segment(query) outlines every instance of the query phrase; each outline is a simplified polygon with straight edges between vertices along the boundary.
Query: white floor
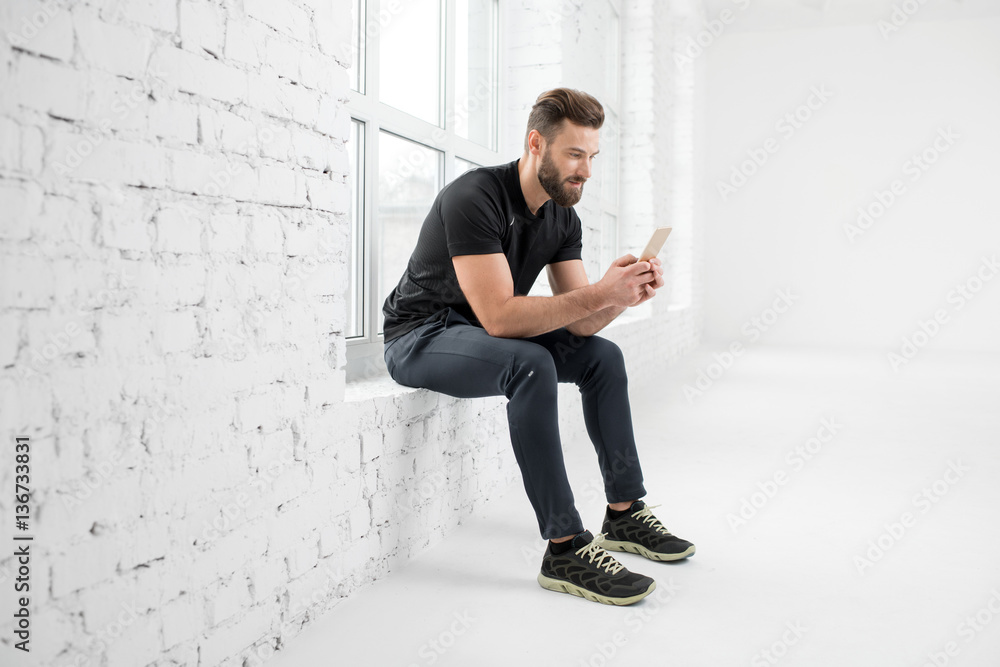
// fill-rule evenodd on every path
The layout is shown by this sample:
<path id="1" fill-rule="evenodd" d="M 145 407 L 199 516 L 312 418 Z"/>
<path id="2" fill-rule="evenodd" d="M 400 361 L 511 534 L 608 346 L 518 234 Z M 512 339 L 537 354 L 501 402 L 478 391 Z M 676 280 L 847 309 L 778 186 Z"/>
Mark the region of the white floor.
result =
<path id="1" fill-rule="evenodd" d="M 743 355 L 701 396 L 689 401 L 682 390 L 713 362 L 708 346 L 663 377 L 632 378 L 631 396 L 650 503 L 672 531 L 697 543 L 697 556 L 680 564 L 656 564 L 628 553 L 620 557 L 629 568 L 657 578 L 658 591 L 633 607 L 616 608 L 541 589 L 535 581 L 543 543 L 520 485 L 410 564 L 342 603 L 279 652 L 268 666 L 569 665 L 573 667 L 630 664 L 723 667 L 739 665 L 996 667 L 1000 659 L 1000 357 L 937 355 L 925 350 L 895 375 L 882 354 L 854 355 L 756 348 Z M 595 456 L 588 442 L 564 443 L 581 511 L 596 533 L 603 513 Z M 817 434 L 825 418 L 836 431 L 808 461 L 785 457 Z M 759 506 L 743 525 L 733 529 L 729 515 L 739 516 L 743 498 Z"/>

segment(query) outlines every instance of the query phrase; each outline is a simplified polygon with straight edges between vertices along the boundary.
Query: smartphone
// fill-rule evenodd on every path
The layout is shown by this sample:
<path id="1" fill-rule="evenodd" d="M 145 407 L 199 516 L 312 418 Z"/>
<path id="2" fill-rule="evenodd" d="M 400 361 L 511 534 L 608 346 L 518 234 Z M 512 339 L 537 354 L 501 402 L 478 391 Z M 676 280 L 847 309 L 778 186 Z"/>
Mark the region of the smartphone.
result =
<path id="1" fill-rule="evenodd" d="M 656 257 L 666 240 L 672 230 L 672 227 L 660 227 L 655 230 L 645 248 L 639 257 L 637 261 L 646 261 Z"/>

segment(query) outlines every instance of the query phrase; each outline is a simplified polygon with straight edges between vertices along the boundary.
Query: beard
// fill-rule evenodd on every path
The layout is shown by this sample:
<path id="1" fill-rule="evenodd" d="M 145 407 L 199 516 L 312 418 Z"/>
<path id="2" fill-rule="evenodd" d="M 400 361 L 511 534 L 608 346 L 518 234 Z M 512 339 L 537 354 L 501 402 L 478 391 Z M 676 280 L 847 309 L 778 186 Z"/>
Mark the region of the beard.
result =
<path id="1" fill-rule="evenodd" d="M 574 177 L 563 179 L 549 154 L 547 149 L 541 159 L 538 170 L 539 181 L 544 190 L 555 203 L 563 207 L 570 207 L 579 202 L 582 196 L 585 179 L 578 179 Z M 566 184 L 572 181 L 582 182 L 579 188 L 575 188 Z"/>

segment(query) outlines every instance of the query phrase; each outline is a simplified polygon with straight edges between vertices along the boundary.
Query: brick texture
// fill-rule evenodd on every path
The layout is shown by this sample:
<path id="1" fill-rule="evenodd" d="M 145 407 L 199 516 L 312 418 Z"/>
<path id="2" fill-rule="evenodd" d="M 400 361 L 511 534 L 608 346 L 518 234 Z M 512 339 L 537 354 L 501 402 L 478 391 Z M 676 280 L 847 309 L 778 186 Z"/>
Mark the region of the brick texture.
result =
<path id="1" fill-rule="evenodd" d="M 255 665 L 330 607 L 441 539 L 480 503 L 506 490 L 520 478 L 509 444 L 503 399 L 458 400 L 374 378 L 347 384 L 344 367 L 349 235 L 347 69 L 349 0 L 141 0 L 58 2 L 12 0 L 0 6 L 0 343 L 0 439 L 31 436 L 36 534 L 32 603 L 40 665 Z M 608 246 L 600 207 L 584 205 L 588 269 L 596 281 L 606 253 L 636 249 L 655 225 L 675 224 L 670 254 L 672 294 L 655 308 L 609 329 L 635 371 L 669 364 L 698 343 L 701 315 L 699 204 L 694 197 L 696 77 L 669 69 L 669 46 L 698 20 L 675 3 L 622 2 L 504 2 L 504 152 L 519 155 L 526 111 L 539 91 L 565 83 L 609 95 L 599 55 L 609 48 L 606 27 L 615 12 L 621 29 L 619 243 Z M 565 439 L 585 438 L 576 391 L 565 392 L 561 411 Z M 9 448 L 0 457 L 0 490 L 14 487 Z M 13 522 L 10 494 L 0 494 L 0 525 Z M 14 562 L 0 555 L 0 583 L 7 587 Z M 0 619 L 0 643 L 13 637 L 9 613 Z"/>

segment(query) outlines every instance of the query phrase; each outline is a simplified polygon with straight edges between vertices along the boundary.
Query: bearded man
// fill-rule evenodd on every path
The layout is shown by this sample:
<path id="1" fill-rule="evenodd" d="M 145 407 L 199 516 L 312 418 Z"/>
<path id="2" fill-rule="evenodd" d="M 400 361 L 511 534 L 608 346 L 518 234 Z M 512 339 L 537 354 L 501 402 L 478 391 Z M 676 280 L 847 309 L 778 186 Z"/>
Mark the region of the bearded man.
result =
<path id="1" fill-rule="evenodd" d="M 512 163 L 469 171 L 442 189 L 431 207 L 403 276 L 384 303 L 385 360 L 390 374 L 398 383 L 460 397 L 506 396 L 510 439 L 542 538 L 549 540 L 537 580 L 544 588 L 607 604 L 630 605 L 654 591 L 655 580 L 628 570 L 606 550 L 635 552 L 657 562 L 691 557 L 695 545 L 671 534 L 640 499 L 646 494 L 634 439 L 623 356 L 616 344 L 595 335 L 627 308 L 647 302 L 664 283 L 659 259 L 639 262 L 630 254 L 615 260 L 598 283 L 589 282 L 582 260 L 582 224 L 573 207 L 580 200 L 597 152 L 605 111 L 594 97 L 579 91 L 561 88 L 540 94 L 529 115 L 522 157 Z M 557 382 L 573 382 L 580 388 L 586 430 L 597 452 L 608 502 L 600 535 L 585 530 L 565 470 L 557 416 Z M 553 296 L 527 296 L 543 267 L 547 272 Z"/>

